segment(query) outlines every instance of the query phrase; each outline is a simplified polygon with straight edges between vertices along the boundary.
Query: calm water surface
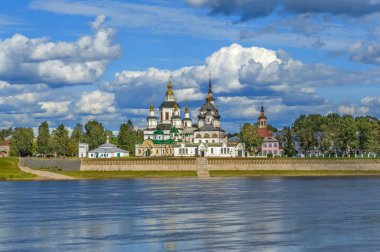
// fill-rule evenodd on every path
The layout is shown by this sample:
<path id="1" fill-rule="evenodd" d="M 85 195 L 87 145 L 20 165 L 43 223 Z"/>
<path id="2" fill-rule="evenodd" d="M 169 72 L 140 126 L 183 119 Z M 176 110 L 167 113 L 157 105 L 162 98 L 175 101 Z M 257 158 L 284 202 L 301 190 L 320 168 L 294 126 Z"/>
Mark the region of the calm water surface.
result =
<path id="1" fill-rule="evenodd" d="M 114 180 L 80 181 L 10 182 L 0 182 L 0 251 L 255 251 L 380 251 L 380 178 L 266 178 L 264 179 L 221 179 L 209 180 L 187 179 L 155 180 Z"/>

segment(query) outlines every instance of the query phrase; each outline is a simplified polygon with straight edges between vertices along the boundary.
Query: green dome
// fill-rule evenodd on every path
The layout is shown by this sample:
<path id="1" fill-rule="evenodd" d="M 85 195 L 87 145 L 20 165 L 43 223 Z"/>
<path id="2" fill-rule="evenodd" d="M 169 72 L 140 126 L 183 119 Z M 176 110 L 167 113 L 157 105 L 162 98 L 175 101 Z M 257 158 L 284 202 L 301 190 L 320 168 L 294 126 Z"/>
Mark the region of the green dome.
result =
<path id="1" fill-rule="evenodd" d="M 177 128 L 176 130 L 175 126 L 170 132 L 171 133 L 178 133 L 179 132 Z"/>
<path id="2" fill-rule="evenodd" d="M 155 130 L 153 134 L 156 135 L 163 135 L 164 133 L 159 129 L 156 130 L 156 132 Z"/>

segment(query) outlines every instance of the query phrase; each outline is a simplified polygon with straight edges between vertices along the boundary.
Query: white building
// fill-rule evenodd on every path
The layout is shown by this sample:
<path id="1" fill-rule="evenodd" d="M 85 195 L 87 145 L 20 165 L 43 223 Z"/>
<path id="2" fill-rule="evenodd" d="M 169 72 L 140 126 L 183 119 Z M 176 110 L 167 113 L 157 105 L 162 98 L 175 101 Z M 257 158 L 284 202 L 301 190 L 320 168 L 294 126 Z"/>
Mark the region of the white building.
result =
<path id="1" fill-rule="evenodd" d="M 87 158 L 88 156 L 89 149 L 89 145 L 86 143 L 79 143 L 78 146 L 78 157 L 81 158 Z"/>
<path id="2" fill-rule="evenodd" d="M 104 144 L 98 147 L 98 148 L 88 152 L 88 157 L 91 158 L 108 158 L 125 157 L 129 156 L 129 152 L 125 150 L 119 148 L 118 149 L 116 145 L 109 143 L 109 138 L 107 135 L 107 142 Z"/>

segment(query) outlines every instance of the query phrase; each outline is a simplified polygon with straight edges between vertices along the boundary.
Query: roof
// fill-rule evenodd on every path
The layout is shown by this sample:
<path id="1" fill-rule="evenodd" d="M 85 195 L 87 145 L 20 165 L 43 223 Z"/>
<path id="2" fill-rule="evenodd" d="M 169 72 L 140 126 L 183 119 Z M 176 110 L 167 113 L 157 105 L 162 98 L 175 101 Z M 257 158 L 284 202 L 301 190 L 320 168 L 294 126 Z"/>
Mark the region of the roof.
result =
<path id="1" fill-rule="evenodd" d="M 229 138 L 228 137 L 228 142 L 239 142 L 240 140 L 241 139 L 237 136 L 233 136 Z"/>
<path id="2" fill-rule="evenodd" d="M 159 108 L 161 109 L 164 108 L 175 108 L 176 103 L 179 109 L 180 108 L 181 108 L 176 101 L 164 101 L 160 106 Z"/>
<path id="3" fill-rule="evenodd" d="M 155 116 L 148 116 L 147 119 L 157 119 L 157 117 Z"/>
<path id="4" fill-rule="evenodd" d="M 279 142 L 279 140 L 274 137 L 265 137 L 263 141 L 264 142 Z"/>
<path id="5" fill-rule="evenodd" d="M 155 144 L 173 144 L 174 142 L 174 140 L 172 139 L 169 139 L 165 140 L 153 140 L 151 141 Z"/>
<path id="6" fill-rule="evenodd" d="M 157 129 L 164 130 L 171 130 L 172 127 L 171 124 L 159 124 L 157 127 Z"/>
<path id="7" fill-rule="evenodd" d="M 123 153 L 128 153 L 128 151 L 115 147 L 117 146 L 110 148 L 105 148 L 101 146 L 99 148 L 89 151 L 89 153 L 118 153 L 116 152 Z"/>
<path id="8" fill-rule="evenodd" d="M 195 130 L 194 132 L 205 131 L 215 131 L 226 132 L 223 129 L 214 127 L 212 126 L 213 125 L 207 124 L 203 126 L 202 127 Z"/>
<path id="9" fill-rule="evenodd" d="M 265 116 L 260 116 L 258 117 L 259 121 L 261 119 L 267 119 L 267 117 Z"/>
<path id="10" fill-rule="evenodd" d="M 205 102 L 201 107 L 201 110 L 205 110 L 209 111 L 213 110 L 217 110 L 215 106 L 214 104 L 213 106 L 213 104 L 209 102 Z"/>
<path id="11" fill-rule="evenodd" d="M 156 130 L 156 132 L 155 130 L 153 134 L 156 135 L 163 135 L 164 133 L 159 129 Z"/>
<path id="12" fill-rule="evenodd" d="M 272 136 L 272 133 L 267 129 L 269 128 L 257 128 L 257 132 L 259 135 L 260 136 L 264 138 L 264 137 L 268 137 Z"/>

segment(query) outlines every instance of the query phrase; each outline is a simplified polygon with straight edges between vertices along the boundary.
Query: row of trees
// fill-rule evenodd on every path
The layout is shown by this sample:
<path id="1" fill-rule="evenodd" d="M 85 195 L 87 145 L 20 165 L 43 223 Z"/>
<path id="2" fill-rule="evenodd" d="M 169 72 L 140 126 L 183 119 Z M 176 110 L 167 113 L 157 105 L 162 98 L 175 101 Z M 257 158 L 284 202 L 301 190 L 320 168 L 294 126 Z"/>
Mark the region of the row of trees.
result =
<path id="1" fill-rule="evenodd" d="M 348 115 L 341 115 L 334 113 L 323 116 L 318 114 L 302 115 L 296 119 L 292 127 L 286 127 L 277 133 L 277 137 L 283 148 L 283 154 L 287 156 L 294 156 L 297 154 L 294 141 L 298 141 L 300 146 L 304 151 L 306 155 L 313 151 L 320 155 L 326 154 L 339 155 L 348 155 L 353 152 L 358 153 L 380 153 L 380 122 L 377 118 L 371 117 L 355 117 Z M 257 133 L 257 125 L 253 125 L 246 123 L 241 129 L 239 135 L 241 139 L 246 145 L 246 149 L 254 153 L 258 153 L 263 140 Z M 274 127 L 270 126 L 269 129 L 273 132 L 278 132 Z"/>
<path id="2" fill-rule="evenodd" d="M 377 118 L 368 116 L 364 117 L 355 117 L 348 115 L 341 116 L 335 113 L 324 116 L 316 114 L 306 115 L 302 115 L 293 123 L 292 131 L 306 153 L 310 153 L 311 151 L 315 150 L 322 154 L 348 155 L 353 152 L 370 153 L 378 153 L 380 145 L 380 122 Z"/>
<path id="3" fill-rule="evenodd" d="M 36 141 L 34 141 L 34 136 L 32 128 L 16 128 L 11 132 L 12 136 L 11 155 L 16 156 L 29 156 L 35 154 L 46 156 L 69 156 L 73 157 L 78 155 L 78 143 L 88 143 L 91 150 L 96 148 L 105 143 L 108 135 L 110 138 L 110 142 L 116 145 L 120 148 L 128 150 L 132 156 L 134 155 L 135 147 L 134 149 L 135 144 L 143 141 L 143 132 L 135 128 L 131 120 L 126 123 L 121 124 L 118 136 L 116 138 L 110 130 L 106 130 L 100 122 L 94 120 L 87 122 L 84 126 L 81 124 L 77 124 L 70 135 L 68 131 L 63 124 L 60 125 L 50 133 L 48 122 L 42 122 L 39 127 Z"/>

